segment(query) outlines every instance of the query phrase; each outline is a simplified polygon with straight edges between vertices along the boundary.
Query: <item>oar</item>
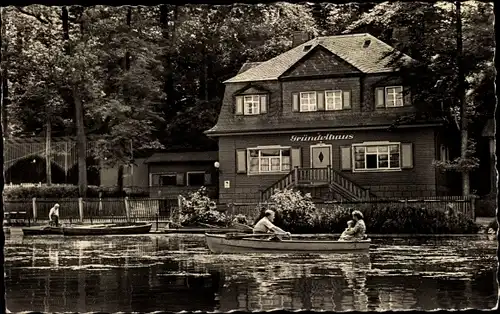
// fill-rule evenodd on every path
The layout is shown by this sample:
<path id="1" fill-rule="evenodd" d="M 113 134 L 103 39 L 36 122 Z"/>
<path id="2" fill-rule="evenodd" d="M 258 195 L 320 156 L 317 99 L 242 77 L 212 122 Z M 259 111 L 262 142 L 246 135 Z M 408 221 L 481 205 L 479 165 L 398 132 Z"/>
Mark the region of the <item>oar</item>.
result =
<path id="1" fill-rule="evenodd" d="M 226 238 L 231 239 L 240 239 L 244 238 L 261 237 L 268 237 L 273 234 L 269 234 L 234 234 L 228 233 L 230 234 L 226 234 Z"/>

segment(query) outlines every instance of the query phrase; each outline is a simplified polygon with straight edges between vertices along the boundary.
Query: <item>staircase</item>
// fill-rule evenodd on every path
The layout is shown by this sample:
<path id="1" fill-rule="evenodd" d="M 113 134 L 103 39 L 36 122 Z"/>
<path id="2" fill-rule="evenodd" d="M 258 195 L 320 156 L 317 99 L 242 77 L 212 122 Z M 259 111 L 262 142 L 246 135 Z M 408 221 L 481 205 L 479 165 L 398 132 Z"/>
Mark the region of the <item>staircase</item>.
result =
<path id="1" fill-rule="evenodd" d="M 329 167 L 327 168 L 295 168 L 279 180 L 263 191 L 261 191 L 261 200 L 264 201 L 268 200 L 273 194 L 275 189 L 283 190 L 283 189 L 295 187 L 301 189 L 328 189 L 334 199 L 344 201 L 351 201 L 365 199 L 372 199 L 377 197 L 368 190 L 364 188 L 334 169 Z"/>

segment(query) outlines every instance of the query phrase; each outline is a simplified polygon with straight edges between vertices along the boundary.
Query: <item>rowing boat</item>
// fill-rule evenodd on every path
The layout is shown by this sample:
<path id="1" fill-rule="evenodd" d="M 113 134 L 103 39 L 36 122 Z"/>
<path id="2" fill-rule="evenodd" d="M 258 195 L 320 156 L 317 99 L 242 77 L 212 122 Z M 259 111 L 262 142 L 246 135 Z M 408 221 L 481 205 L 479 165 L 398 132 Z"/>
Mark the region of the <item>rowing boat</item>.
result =
<path id="1" fill-rule="evenodd" d="M 62 229 L 62 227 L 42 226 L 35 226 L 31 227 L 21 228 L 24 236 L 45 235 L 61 235 L 63 234 Z"/>
<path id="2" fill-rule="evenodd" d="M 62 231 L 65 236 L 104 235 L 118 235 L 145 234 L 150 232 L 152 224 L 148 223 L 136 223 L 138 224 L 122 225 L 107 225 L 99 227 L 63 227 Z"/>
<path id="3" fill-rule="evenodd" d="M 269 235 L 264 238 L 253 235 L 235 237 L 230 235 L 210 234 L 206 233 L 205 238 L 208 246 L 211 251 L 215 253 L 257 252 L 343 252 L 364 251 L 369 250 L 371 239 L 352 241 L 322 240 L 310 240 L 284 239 L 280 241 L 275 241 L 269 240 Z"/>

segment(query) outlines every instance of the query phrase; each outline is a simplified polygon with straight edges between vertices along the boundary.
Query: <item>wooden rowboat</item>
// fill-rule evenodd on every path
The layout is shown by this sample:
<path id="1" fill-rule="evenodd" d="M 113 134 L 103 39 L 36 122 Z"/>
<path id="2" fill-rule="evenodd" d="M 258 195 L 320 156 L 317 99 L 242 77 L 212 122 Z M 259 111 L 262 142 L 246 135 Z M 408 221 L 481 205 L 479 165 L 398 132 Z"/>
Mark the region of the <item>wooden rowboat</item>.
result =
<path id="1" fill-rule="evenodd" d="M 63 226 L 56 227 L 50 226 L 44 225 L 46 226 L 38 226 L 28 227 L 22 228 L 22 229 L 24 236 L 45 235 L 63 235 Z M 108 226 L 105 224 L 97 224 L 95 225 L 75 225 L 70 228 L 100 228 Z"/>
<path id="2" fill-rule="evenodd" d="M 124 226 L 116 225 L 107 225 L 99 227 L 63 227 L 63 234 L 66 236 L 74 236 L 97 235 L 120 235 L 145 234 L 150 232 L 152 224 L 148 223 L 136 223 L 138 224 L 122 225 Z"/>
<path id="3" fill-rule="evenodd" d="M 263 240 L 262 236 L 252 235 L 235 237 L 230 235 L 210 234 L 206 233 L 205 236 L 207 244 L 210 250 L 215 253 L 257 252 L 341 252 L 368 251 L 371 243 L 370 239 L 354 241 L 318 240 L 290 240 L 284 239 L 280 241 L 275 241 L 269 240 L 267 235 Z"/>
<path id="4" fill-rule="evenodd" d="M 22 228 L 22 231 L 24 236 L 45 235 L 61 235 L 63 234 L 62 229 L 62 227 L 42 226 L 34 226 L 32 227 L 28 227 Z"/>

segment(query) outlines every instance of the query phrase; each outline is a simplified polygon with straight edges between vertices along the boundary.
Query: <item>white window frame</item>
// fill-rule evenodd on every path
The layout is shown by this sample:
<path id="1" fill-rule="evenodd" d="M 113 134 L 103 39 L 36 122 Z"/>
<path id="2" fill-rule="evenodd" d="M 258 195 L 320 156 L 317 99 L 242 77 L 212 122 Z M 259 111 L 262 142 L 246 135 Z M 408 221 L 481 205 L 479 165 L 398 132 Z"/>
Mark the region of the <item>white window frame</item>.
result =
<path id="1" fill-rule="evenodd" d="M 299 95 L 299 112 L 314 112 L 318 110 L 317 107 L 317 92 L 315 91 L 310 91 L 308 92 L 300 92 Z M 307 98 L 308 102 L 303 104 L 302 100 L 303 100 L 302 96 L 307 94 L 311 95 L 312 93 L 314 96 L 314 102 L 311 102 L 312 98 L 310 97 Z M 303 106 L 306 106 L 305 109 L 303 109 Z"/>
<path id="2" fill-rule="evenodd" d="M 388 108 L 400 107 L 404 106 L 403 90 L 403 86 L 388 86 L 384 88 L 385 106 Z M 393 105 L 389 105 L 389 99 L 391 95 L 393 101 Z M 395 92 L 396 88 L 397 89 L 401 89 L 401 92 Z M 392 88 L 393 92 L 389 92 Z M 399 99 L 400 103 L 397 103 Z M 397 96 L 400 95 L 400 97 Z"/>
<path id="3" fill-rule="evenodd" d="M 383 142 L 367 142 L 352 144 L 352 153 L 351 157 L 352 159 L 352 166 L 353 172 L 385 172 L 402 171 L 402 167 L 401 165 L 402 161 L 401 150 L 401 142 L 391 142 L 385 141 Z M 365 147 L 364 158 L 365 168 L 356 168 L 356 159 L 355 148 L 358 147 Z M 391 160 L 390 147 L 390 146 L 397 145 L 398 147 L 398 167 L 392 167 L 391 169 L 390 162 Z M 366 168 L 367 155 L 372 155 L 377 154 L 377 168 Z M 383 168 L 379 167 L 379 155 L 388 155 L 387 164 L 388 162 L 388 167 Z M 377 153 L 367 153 L 366 150 L 367 147 L 377 147 Z M 387 153 L 381 152 L 378 151 L 378 147 L 387 147 Z"/>
<path id="4" fill-rule="evenodd" d="M 275 174 L 279 174 L 286 173 L 290 172 L 292 168 L 291 159 L 291 146 L 278 146 L 275 145 L 271 146 L 259 146 L 255 147 L 247 148 L 247 175 L 256 175 Z M 280 156 L 272 157 L 261 157 L 261 150 L 280 150 Z M 271 159 L 275 158 L 279 158 L 279 164 L 280 170 L 276 171 L 277 170 L 271 171 Z M 283 151 L 287 150 L 289 151 L 289 165 L 288 169 L 283 167 L 283 157 L 288 157 L 283 155 Z M 251 172 L 251 158 L 258 158 L 258 172 Z M 262 162 L 263 158 L 268 160 L 269 170 L 267 171 L 262 171 Z M 253 150 L 258 150 L 258 157 L 252 157 L 250 153 Z"/>
<path id="5" fill-rule="evenodd" d="M 342 110 L 343 108 L 343 91 L 341 90 L 329 90 L 325 91 L 325 111 Z M 332 94 L 330 98 L 328 94 Z M 330 104 L 329 100 L 333 101 Z M 338 103 L 335 101 L 338 100 Z"/>
<path id="6" fill-rule="evenodd" d="M 205 175 L 206 172 L 204 171 L 188 171 L 190 172 L 186 172 L 186 186 L 194 186 L 190 184 L 189 179 L 189 175 L 192 174 L 201 174 Z M 203 184 L 199 186 L 205 186 L 205 178 L 203 181 Z M 197 185 L 193 187 L 198 187 L 198 185 Z"/>
<path id="7" fill-rule="evenodd" d="M 260 113 L 260 101 L 261 95 L 257 94 L 253 94 L 249 95 L 242 95 L 243 99 L 243 114 L 246 115 L 259 115 Z M 251 98 L 250 100 L 247 98 Z"/>

